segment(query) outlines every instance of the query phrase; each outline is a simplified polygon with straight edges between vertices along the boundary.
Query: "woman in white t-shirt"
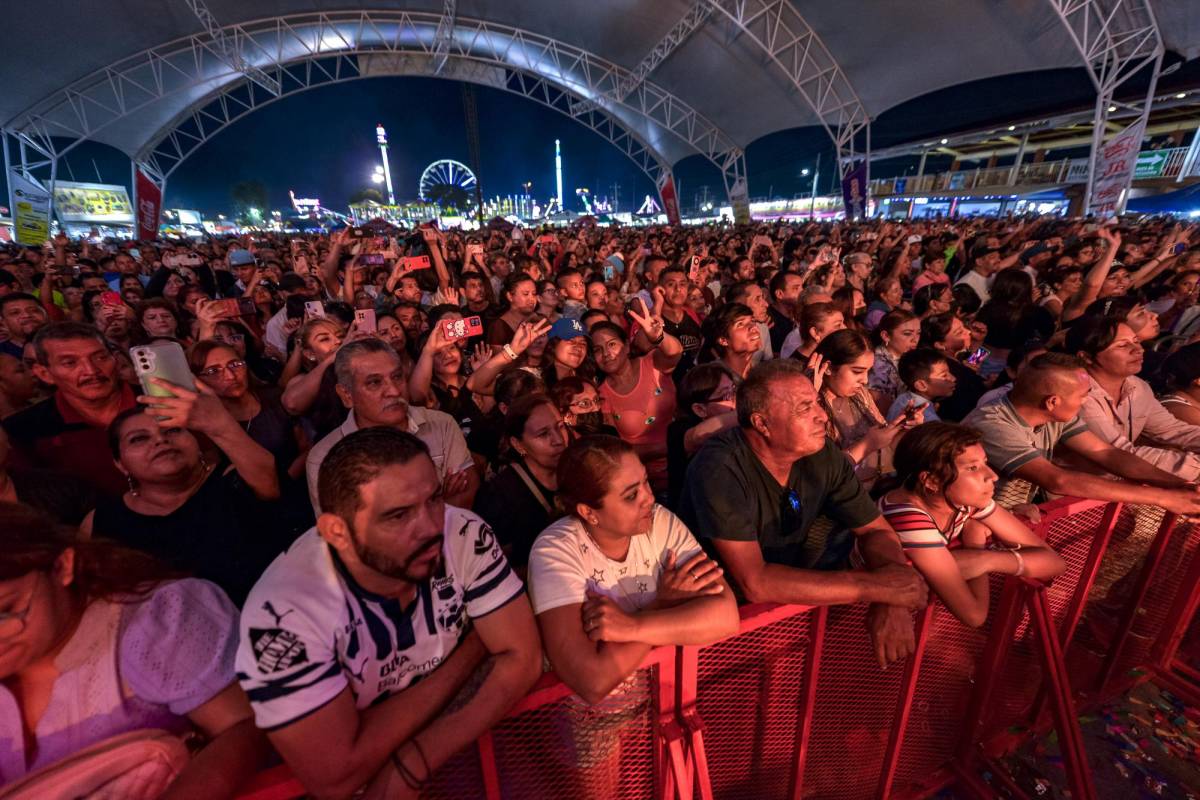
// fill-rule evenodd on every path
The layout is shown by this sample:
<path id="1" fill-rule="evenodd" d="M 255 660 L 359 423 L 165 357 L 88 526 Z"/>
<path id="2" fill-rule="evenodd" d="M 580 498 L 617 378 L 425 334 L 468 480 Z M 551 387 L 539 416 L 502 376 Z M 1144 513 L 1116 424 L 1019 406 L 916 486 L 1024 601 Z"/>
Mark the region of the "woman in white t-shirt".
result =
<path id="1" fill-rule="evenodd" d="M 738 622 L 736 602 L 717 564 L 706 556 L 684 524 L 670 511 L 655 503 L 644 467 L 631 446 L 612 436 L 589 436 L 574 443 L 562 454 L 557 471 L 559 500 L 568 515 L 539 534 L 530 555 L 528 585 L 547 654 L 559 677 L 588 703 L 599 703 L 634 672 L 652 648 L 664 645 L 703 645 L 737 632 Z"/>

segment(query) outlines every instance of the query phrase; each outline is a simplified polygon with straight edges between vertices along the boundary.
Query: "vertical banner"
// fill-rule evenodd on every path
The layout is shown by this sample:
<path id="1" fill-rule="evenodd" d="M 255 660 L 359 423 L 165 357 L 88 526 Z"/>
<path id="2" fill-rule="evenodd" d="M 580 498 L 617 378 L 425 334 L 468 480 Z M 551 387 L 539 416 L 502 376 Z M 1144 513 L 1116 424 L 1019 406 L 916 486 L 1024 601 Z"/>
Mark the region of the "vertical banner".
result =
<path id="1" fill-rule="evenodd" d="M 137 232 L 135 237 L 139 240 L 151 241 L 158 238 L 159 222 L 162 203 L 162 193 L 158 186 L 138 168 L 135 177 L 136 219 Z"/>
<path id="2" fill-rule="evenodd" d="M 679 225 L 681 221 L 680 211 L 677 200 L 673 176 L 665 171 L 659 183 L 658 188 L 664 211 L 671 225 Z"/>
<path id="3" fill-rule="evenodd" d="M 1123 210 L 1127 192 L 1133 177 L 1144 132 L 1145 120 L 1139 120 L 1126 128 L 1100 147 L 1094 161 L 1095 172 L 1092 187 L 1092 192 L 1086 212 L 1103 218 L 1117 214 Z"/>
<path id="4" fill-rule="evenodd" d="M 747 183 L 744 178 L 738 178 L 729 190 L 729 197 L 733 211 L 735 224 L 750 224 L 751 218 Z"/>
<path id="5" fill-rule="evenodd" d="M 866 161 L 864 160 L 842 179 L 842 191 L 846 220 L 852 220 L 857 219 L 865 215 L 867 190 L 866 183 Z"/>
<path id="6" fill-rule="evenodd" d="M 21 175 L 15 167 L 9 170 L 9 184 L 13 200 L 11 209 L 16 243 L 22 245 L 39 246 L 49 239 L 49 217 L 50 193 L 31 180 Z"/>

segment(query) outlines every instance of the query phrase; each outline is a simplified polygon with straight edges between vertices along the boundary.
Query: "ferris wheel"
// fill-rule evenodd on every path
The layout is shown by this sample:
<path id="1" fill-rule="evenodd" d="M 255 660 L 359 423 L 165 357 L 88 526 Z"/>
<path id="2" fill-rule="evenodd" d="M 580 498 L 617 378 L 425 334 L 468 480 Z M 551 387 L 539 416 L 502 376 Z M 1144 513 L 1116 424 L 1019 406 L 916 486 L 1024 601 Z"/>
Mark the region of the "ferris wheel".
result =
<path id="1" fill-rule="evenodd" d="M 458 161 L 450 159 L 440 159 L 427 166 L 421 175 L 419 187 L 419 197 L 426 202 L 439 202 L 462 207 L 470 202 L 470 197 L 476 186 L 476 176 L 467 166 Z"/>

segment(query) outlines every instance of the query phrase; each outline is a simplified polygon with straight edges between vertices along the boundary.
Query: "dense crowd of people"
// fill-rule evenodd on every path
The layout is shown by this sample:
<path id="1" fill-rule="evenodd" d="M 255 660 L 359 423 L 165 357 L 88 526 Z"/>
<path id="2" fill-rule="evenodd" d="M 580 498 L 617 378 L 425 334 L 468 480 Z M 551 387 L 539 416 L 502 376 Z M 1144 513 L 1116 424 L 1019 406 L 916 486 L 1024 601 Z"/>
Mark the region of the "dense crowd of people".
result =
<path id="1" fill-rule="evenodd" d="M 627 228 L 400 230 L 380 221 L 326 235 L 263 233 L 205 241 L 99 242 L 57 236 L 44 247 L 0 250 L 0 785 L 54 780 L 123 797 L 228 797 L 256 770 L 280 758 L 314 797 L 415 797 L 437 769 L 501 718 L 549 667 L 594 721 L 567 731 L 576 740 L 610 735 L 636 695 L 637 667 L 654 646 L 711 643 L 738 630 L 738 603 L 868 604 L 867 631 L 881 668 L 913 652 L 913 612 L 935 597 L 966 626 L 986 621 L 989 574 L 1052 578 L 1066 566 L 1031 530 L 1040 500 L 1065 494 L 1200 513 L 1200 228 L 1164 218 L 1119 221 L 1007 218 Z"/>

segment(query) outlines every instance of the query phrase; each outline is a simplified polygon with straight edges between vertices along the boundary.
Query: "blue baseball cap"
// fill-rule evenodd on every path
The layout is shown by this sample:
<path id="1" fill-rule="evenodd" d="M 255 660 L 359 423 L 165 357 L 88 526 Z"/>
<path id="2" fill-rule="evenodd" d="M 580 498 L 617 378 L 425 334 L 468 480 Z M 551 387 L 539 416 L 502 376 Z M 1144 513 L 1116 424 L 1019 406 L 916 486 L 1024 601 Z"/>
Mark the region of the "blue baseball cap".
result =
<path id="1" fill-rule="evenodd" d="M 231 267 L 254 265 L 256 262 L 256 258 L 249 250 L 241 249 L 237 249 L 230 252 L 228 258 L 228 262 Z"/>
<path id="2" fill-rule="evenodd" d="M 587 331 L 579 320 L 562 317 L 553 324 L 548 334 L 549 338 L 554 338 L 564 340 L 568 340 L 579 337 L 587 336 Z"/>

